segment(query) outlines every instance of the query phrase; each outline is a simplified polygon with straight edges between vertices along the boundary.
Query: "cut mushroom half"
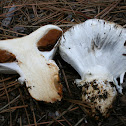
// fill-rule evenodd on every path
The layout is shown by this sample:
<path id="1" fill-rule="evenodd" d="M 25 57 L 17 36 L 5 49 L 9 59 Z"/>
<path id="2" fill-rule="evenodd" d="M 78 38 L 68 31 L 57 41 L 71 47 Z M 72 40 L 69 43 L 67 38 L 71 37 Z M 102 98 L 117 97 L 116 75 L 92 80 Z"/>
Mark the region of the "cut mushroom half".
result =
<path id="1" fill-rule="evenodd" d="M 0 71 L 1 73 L 10 74 L 18 73 L 21 77 L 18 79 L 21 83 L 25 82 L 29 92 L 31 96 L 35 99 L 40 101 L 44 101 L 53 103 L 54 101 L 59 100 L 60 102 L 62 95 L 62 87 L 60 83 L 59 76 L 59 69 L 55 62 L 52 59 L 56 51 L 58 45 L 57 41 L 62 34 L 62 30 L 57 26 L 53 25 L 45 25 L 28 35 L 24 37 L 12 39 L 5 40 L 1 40 L 0 43 Z"/>
<path id="2" fill-rule="evenodd" d="M 82 100 L 88 103 L 92 103 L 92 107 L 88 114 L 96 118 L 97 119 L 99 115 L 106 116 L 107 116 L 108 111 L 116 97 L 118 92 L 122 93 L 122 85 L 118 84 L 117 80 L 120 76 L 120 83 L 122 84 L 123 82 L 124 73 L 126 72 L 126 29 L 114 23 L 102 20 L 96 19 L 90 19 L 83 23 L 74 26 L 64 33 L 60 40 L 60 50 L 59 50 L 62 58 L 67 62 L 80 74 L 81 78 L 82 79 L 76 79 L 75 83 L 81 86 L 82 86 Z"/>

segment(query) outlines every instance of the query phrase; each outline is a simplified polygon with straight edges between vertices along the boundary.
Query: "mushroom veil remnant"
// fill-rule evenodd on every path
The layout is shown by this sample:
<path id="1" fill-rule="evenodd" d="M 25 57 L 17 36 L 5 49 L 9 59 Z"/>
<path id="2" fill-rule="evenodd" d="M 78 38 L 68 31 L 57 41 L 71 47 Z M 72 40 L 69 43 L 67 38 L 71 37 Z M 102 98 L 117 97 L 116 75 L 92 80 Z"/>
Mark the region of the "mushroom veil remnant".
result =
<path id="1" fill-rule="evenodd" d="M 80 74 L 81 78 L 82 79 L 76 79 L 75 83 L 82 86 L 82 100 L 88 103 L 92 103 L 91 112 L 87 113 L 92 116 L 98 119 L 98 115 L 107 116 L 108 111 L 116 97 L 118 92 L 122 93 L 122 86 L 124 74 L 126 71 L 126 29 L 114 23 L 102 20 L 96 19 L 90 19 L 83 23 L 75 25 L 63 34 L 60 41 L 60 53 L 62 58 L 67 62 Z M 117 81 L 117 80 L 120 76 L 120 86 Z"/>
<path id="2" fill-rule="evenodd" d="M 52 102 L 52 103 L 57 100 L 61 100 L 62 94 L 62 87 L 59 80 L 59 69 L 55 62 L 52 59 L 56 51 L 57 45 L 57 41 L 62 34 L 62 30 L 57 26 L 53 25 L 45 25 L 32 33 L 24 37 L 12 39 L 5 40 L 1 40 L 0 43 L 0 72 L 3 73 L 10 74 L 17 73 L 21 76 L 18 80 L 22 83 L 25 82 L 29 92 L 34 99 L 41 101 Z"/>

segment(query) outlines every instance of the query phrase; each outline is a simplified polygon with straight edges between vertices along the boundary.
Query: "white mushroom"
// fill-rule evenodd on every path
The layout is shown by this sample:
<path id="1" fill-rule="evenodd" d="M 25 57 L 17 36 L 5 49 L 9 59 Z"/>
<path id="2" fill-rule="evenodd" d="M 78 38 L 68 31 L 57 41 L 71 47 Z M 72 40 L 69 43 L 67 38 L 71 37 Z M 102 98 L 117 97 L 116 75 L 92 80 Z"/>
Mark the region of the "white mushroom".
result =
<path id="1" fill-rule="evenodd" d="M 3 73 L 9 74 L 17 72 L 20 76 L 20 78 L 18 79 L 21 83 L 25 82 L 29 92 L 33 98 L 37 100 L 49 102 L 53 102 L 57 100 L 61 100 L 62 91 L 62 87 L 59 80 L 59 69 L 55 62 L 51 60 L 55 53 L 57 46 L 57 41 L 61 35 L 62 34 L 62 30 L 58 27 L 54 25 L 47 25 L 38 29 L 34 32 L 24 37 L 14 39 L 2 40 L 0 42 L 0 72 Z"/>
<path id="2" fill-rule="evenodd" d="M 79 24 L 76 25 L 64 33 L 60 41 L 60 53 L 62 58 L 67 62 L 80 74 L 81 78 L 76 80 L 76 84 L 83 86 L 82 89 L 82 100 L 88 102 L 86 103 L 91 103 L 95 106 L 93 107 L 92 108 L 92 112 L 89 112 L 89 114 L 96 117 L 99 112 L 102 116 L 106 116 L 109 108 L 111 108 L 113 102 L 116 97 L 117 93 L 116 88 L 121 94 L 122 92 L 122 85 L 118 85 L 117 78 L 120 77 L 120 82 L 123 83 L 123 78 L 126 71 L 126 29 L 114 23 L 96 19 L 90 19 L 83 23 Z"/>

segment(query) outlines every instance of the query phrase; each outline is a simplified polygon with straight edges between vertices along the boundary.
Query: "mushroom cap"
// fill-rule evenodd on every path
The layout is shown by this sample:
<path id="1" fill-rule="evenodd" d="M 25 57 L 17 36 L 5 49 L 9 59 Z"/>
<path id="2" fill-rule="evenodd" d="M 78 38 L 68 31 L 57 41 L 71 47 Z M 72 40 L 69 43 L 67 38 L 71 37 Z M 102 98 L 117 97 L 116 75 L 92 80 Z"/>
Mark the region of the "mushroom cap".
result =
<path id="1" fill-rule="evenodd" d="M 110 74 L 111 77 L 116 78 L 125 73 L 126 69 L 126 41 L 126 29 L 121 26 L 114 23 L 98 19 L 89 19 L 83 23 L 75 25 L 63 34 L 60 40 L 60 45 L 59 50 L 60 48 L 60 54 L 63 59 L 74 67 L 74 68 L 80 75 L 83 80 L 84 80 L 86 75 L 91 73 L 95 75 L 95 76 L 101 74 L 101 71 L 103 71 L 107 72 L 107 74 Z M 103 76 L 104 72 L 102 72 L 103 77 L 104 76 L 108 76 L 108 75 L 104 75 Z M 105 78 L 108 79 L 108 77 Z"/>
<path id="2" fill-rule="evenodd" d="M 83 86 L 82 91 L 85 89 L 85 85 L 89 84 L 92 91 L 94 84 L 95 86 L 94 80 L 97 80 L 99 87 L 98 85 L 98 90 L 101 90 L 102 85 L 106 90 L 107 86 L 108 88 L 107 93 L 114 94 L 111 98 L 111 94 L 108 100 L 109 102 L 107 106 L 105 106 L 106 100 L 103 100 L 102 104 L 104 109 L 99 109 L 99 110 L 103 116 L 107 113 L 107 111 L 114 100 L 117 94 L 116 90 L 112 87 L 111 87 L 110 83 L 113 83 L 121 94 L 122 90 L 122 89 L 121 85 L 118 85 L 117 78 L 120 77 L 120 81 L 122 84 L 123 80 L 124 74 L 126 71 L 126 29 L 121 26 L 114 23 L 103 20 L 97 19 L 91 19 L 89 20 L 88 20 L 83 23 L 75 25 L 63 34 L 60 40 L 60 45 L 59 49 L 61 57 L 68 63 L 80 74 L 81 78 L 82 79 L 76 79 L 76 83 L 82 86 Z M 98 94 L 94 91 L 91 95 L 98 97 Z M 85 102 L 86 97 L 85 97 L 82 92 L 82 98 Z M 99 101 L 98 101 L 95 106 L 95 107 L 99 105 Z M 107 81 L 107 84 L 103 83 Z M 93 84 L 91 86 L 90 83 L 91 83 Z M 86 100 L 88 103 L 89 101 Z M 98 82 L 100 81 L 101 83 Z"/>
<path id="3" fill-rule="evenodd" d="M 62 87 L 60 83 L 59 76 L 59 69 L 55 62 L 52 59 L 56 51 L 58 43 L 57 41 L 61 35 L 62 34 L 62 30 L 57 26 L 53 25 L 47 25 L 38 29 L 32 33 L 24 37 L 13 39 L 5 40 L 1 40 L 0 43 L 0 72 L 8 74 L 17 72 L 20 76 L 20 78 L 18 79 L 21 83 L 25 82 L 29 92 L 33 98 L 40 101 L 53 102 L 57 100 L 61 100 L 62 96 Z M 4 58 L 1 57 L 5 56 L 4 57 Z"/>

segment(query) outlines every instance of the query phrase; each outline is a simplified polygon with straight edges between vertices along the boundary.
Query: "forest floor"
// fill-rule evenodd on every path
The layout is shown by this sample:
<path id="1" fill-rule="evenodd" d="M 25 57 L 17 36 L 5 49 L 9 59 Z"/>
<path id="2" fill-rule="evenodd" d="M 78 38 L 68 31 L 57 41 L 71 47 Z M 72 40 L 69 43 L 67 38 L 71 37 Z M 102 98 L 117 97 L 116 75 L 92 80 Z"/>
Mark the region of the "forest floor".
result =
<path id="1" fill-rule="evenodd" d="M 63 99 L 60 101 L 52 104 L 41 101 L 37 101 L 30 96 L 24 83 L 22 86 L 17 80 L 19 75 L 8 75 L 1 74 L 0 77 L 0 126 L 37 126 L 41 125 L 54 126 L 116 126 L 126 126 L 126 88 L 124 85 L 123 95 L 119 95 L 114 103 L 108 118 L 96 121 L 86 115 L 84 105 L 81 101 L 81 87 L 77 87 L 77 86 L 74 82 L 75 79 L 80 78 L 78 74 L 70 65 L 63 61 L 57 51 L 56 55 L 54 59 L 56 62 L 60 69 L 60 79 L 63 86 Z M 34 31 L 38 28 L 45 25 L 49 24 L 53 24 L 58 26 L 63 29 L 64 32 L 71 27 L 76 24 L 86 21 L 86 20 L 96 18 L 114 22 L 126 28 L 126 0 L 72 0 L 17 0 L 0 0 L 0 40 L 9 39 L 25 36 L 29 34 Z"/>

